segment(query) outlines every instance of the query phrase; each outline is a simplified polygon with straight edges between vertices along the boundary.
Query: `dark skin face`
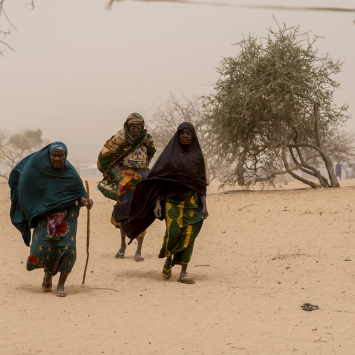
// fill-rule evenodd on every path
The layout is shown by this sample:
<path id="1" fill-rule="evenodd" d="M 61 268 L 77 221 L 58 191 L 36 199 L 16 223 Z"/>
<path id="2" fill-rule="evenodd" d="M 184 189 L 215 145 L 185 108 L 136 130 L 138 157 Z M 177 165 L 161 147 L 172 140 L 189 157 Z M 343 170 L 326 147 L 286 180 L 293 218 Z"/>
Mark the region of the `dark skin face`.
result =
<path id="1" fill-rule="evenodd" d="M 179 140 L 182 145 L 189 145 L 191 143 L 193 135 L 188 131 L 189 130 L 183 129 L 179 132 Z"/>
<path id="2" fill-rule="evenodd" d="M 129 131 L 130 136 L 134 139 L 135 139 L 139 138 L 141 134 L 143 129 L 142 125 L 138 124 L 131 124 L 128 129 Z"/>
<path id="3" fill-rule="evenodd" d="M 61 168 L 64 164 L 66 159 L 66 155 L 65 155 L 64 151 L 58 149 L 54 149 L 50 154 L 50 161 L 53 168 L 57 169 Z"/>

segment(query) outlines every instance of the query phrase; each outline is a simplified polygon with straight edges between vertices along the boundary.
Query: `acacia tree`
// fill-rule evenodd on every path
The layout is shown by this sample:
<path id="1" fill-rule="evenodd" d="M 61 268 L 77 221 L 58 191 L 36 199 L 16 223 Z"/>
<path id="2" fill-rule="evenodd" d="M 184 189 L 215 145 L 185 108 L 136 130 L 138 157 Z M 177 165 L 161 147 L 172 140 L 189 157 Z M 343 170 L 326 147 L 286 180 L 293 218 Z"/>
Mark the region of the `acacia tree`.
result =
<path id="1" fill-rule="evenodd" d="M 34 152 L 44 146 L 48 142 L 42 138 L 42 131 L 39 129 L 34 130 L 26 129 L 22 131 L 11 135 L 7 132 L 3 130 L 0 130 L 0 163 L 2 163 L 11 169 L 13 169 L 17 163 L 21 160 L 26 156 Z M 0 176 L 8 180 L 8 174 L 0 174 Z"/>
<path id="2" fill-rule="evenodd" d="M 260 38 L 250 35 L 237 44 L 240 52 L 234 57 L 224 58 L 217 70 L 220 76 L 214 87 L 212 94 L 205 98 L 205 107 L 208 113 L 206 117 L 215 133 L 221 149 L 220 153 L 226 158 L 231 168 L 228 174 L 224 176 L 223 183 L 245 185 L 249 180 L 273 182 L 276 175 L 288 172 L 295 178 L 313 187 L 324 186 L 339 186 L 333 170 L 332 162 L 327 150 L 328 142 L 337 142 L 338 128 L 350 117 L 346 115 L 348 105 L 338 106 L 333 102 L 334 90 L 340 86 L 333 78 L 335 74 L 339 73 L 342 65 L 341 61 L 332 59 L 328 54 L 320 55 L 315 46 L 318 36 L 311 37 L 309 33 L 299 33 L 299 27 L 287 28 L 285 24 L 275 31 L 270 28 L 267 38 Z M 297 168 L 319 179 L 319 185 L 305 179 L 292 172 Z M 319 168 L 321 161 L 326 167 L 330 178 L 321 175 Z M 313 167 L 307 157 L 312 157 Z M 354 154 L 354 149 L 348 153 Z M 279 166 L 282 158 L 283 164 Z"/>

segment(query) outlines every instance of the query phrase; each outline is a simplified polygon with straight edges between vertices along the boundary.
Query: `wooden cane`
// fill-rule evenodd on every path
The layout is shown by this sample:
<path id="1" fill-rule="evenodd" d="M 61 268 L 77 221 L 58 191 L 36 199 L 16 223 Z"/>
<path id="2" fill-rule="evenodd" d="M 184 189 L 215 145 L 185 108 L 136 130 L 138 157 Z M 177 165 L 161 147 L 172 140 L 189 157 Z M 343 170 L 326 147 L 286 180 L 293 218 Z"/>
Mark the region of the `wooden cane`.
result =
<path id="1" fill-rule="evenodd" d="M 90 209 L 87 209 L 87 239 L 86 250 L 87 254 L 86 263 L 84 271 L 82 284 L 86 283 L 85 282 L 85 279 L 87 268 L 89 257 L 89 251 L 90 233 Z M 87 193 L 87 200 L 90 201 L 89 188 L 89 186 L 88 181 L 85 180 L 86 187 Z"/>

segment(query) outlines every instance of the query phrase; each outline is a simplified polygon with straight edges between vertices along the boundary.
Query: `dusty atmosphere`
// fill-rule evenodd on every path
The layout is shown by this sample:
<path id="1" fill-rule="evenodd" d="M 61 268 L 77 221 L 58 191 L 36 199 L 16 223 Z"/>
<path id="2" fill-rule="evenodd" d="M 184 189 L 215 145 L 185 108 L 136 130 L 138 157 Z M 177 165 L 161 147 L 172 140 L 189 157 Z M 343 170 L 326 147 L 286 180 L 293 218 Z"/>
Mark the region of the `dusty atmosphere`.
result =
<path id="1" fill-rule="evenodd" d="M 302 33 L 308 31 L 325 38 L 316 43 L 321 54 L 328 53 L 333 57 L 345 61 L 342 72 L 335 77 L 341 84 L 341 89 L 336 92 L 335 102 L 339 105 L 346 103 L 350 105 L 349 112 L 354 117 L 355 110 L 352 104 L 355 90 L 355 35 L 354 14 L 350 12 L 274 11 L 258 9 L 245 9 L 165 3 L 161 1 L 118 1 L 110 10 L 106 10 L 107 0 L 48 0 L 35 2 L 35 10 L 31 10 L 30 1 L 23 0 L 17 1 L 6 0 L 4 4 L 6 13 L 18 31 L 13 30 L 4 20 L 1 31 L 12 30 L 6 40 L 16 51 L 6 50 L 0 62 L 1 128 L 13 133 L 23 128 L 40 128 L 43 132 L 43 137 L 51 141 L 63 141 L 68 146 L 70 159 L 88 159 L 92 164 L 96 162 L 98 152 L 104 142 L 120 129 L 128 115 L 133 112 L 139 112 L 147 120 L 152 118 L 154 107 L 167 97 L 169 93 L 208 95 L 219 76 L 216 68 L 224 57 L 236 55 L 238 47 L 232 44 L 240 42 L 244 35 L 253 34 L 260 37 L 267 37 L 269 27 L 277 28 L 273 15 L 280 24 L 285 23 L 290 27 L 299 25 Z M 218 2 L 258 5 L 273 5 L 354 8 L 354 0 L 246 0 L 212 0 Z M 355 129 L 355 120 L 347 121 L 347 129 Z"/>
<path id="2" fill-rule="evenodd" d="M 82 282 L 86 258 L 87 226 L 87 208 L 81 208 L 76 239 L 77 261 L 65 284 L 66 297 L 56 297 L 57 273 L 51 293 L 42 291 L 43 268 L 27 272 L 26 263 L 30 250 L 10 220 L 10 187 L 0 176 L 0 232 L 2 239 L 0 286 L 0 355 L 223 355 L 355 355 L 355 105 L 355 23 L 354 0 L 214 0 L 168 1 L 117 1 L 108 9 L 109 0 L 69 0 L 23 1 L 0 0 L 0 175 L 6 176 L 21 159 L 51 142 L 65 142 L 67 147 L 58 156 L 64 161 L 69 151 L 69 159 L 83 180 L 88 180 L 94 205 L 91 211 L 90 257 L 84 286 Z M 100 153 L 106 167 L 99 171 L 115 175 L 122 172 L 120 165 L 145 170 L 137 175 L 123 174 L 128 194 L 157 158 L 183 120 L 193 123 L 196 129 L 178 131 L 180 144 L 180 133 L 199 136 L 201 147 L 196 145 L 191 165 L 180 159 L 180 167 L 204 171 L 203 158 L 208 165 L 208 176 L 247 185 L 259 177 L 262 181 L 286 170 L 297 168 L 312 175 L 316 167 L 322 173 L 336 163 L 344 180 L 339 188 L 311 188 L 297 181 L 263 190 L 257 184 L 247 189 L 219 190 L 216 180 L 207 189 L 208 216 L 195 242 L 187 277 L 196 280 L 195 285 L 177 282 L 181 268 L 175 265 L 170 280 L 162 277 L 164 259 L 158 259 L 165 230 L 165 222 L 155 221 L 147 231 L 142 251 L 144 262 L 134 262 L 137 240 L 127 247 L 124 259 L 114 259 L 120 245 L 120 232 L 109 222 L 114 202 L 104 197 L 97 189 L 98 178 L 97 160 L 103 144 L 119 130 L 133 111 L 132 131 L 120 132 Z M 203 187 L 201 217 L 206 216 L 204 172 L 193 181 Z M 152 160 L 153 146 L 151 139 L 139 130 L 144 125 L 153 137 L 158 152 Z M 80 178 L 75 173 L 81 194 L 66 203 L 85 201 Z M 37 178 L 21 191 L 33 192 L 35 187 L 44 187 Z M 301 306 L 308 303 L 319 308 L 306 312 Z M 176 160 L 175 150 L 170 151 L 167 162 Z M 40 194 L 34 193 L 28 200 L 31 205 Z M 337 185 L 337 178 L 330 173 L 332 187 Z M 35 174 L 29 173 L 22 181 L 28 182 Z M 301 164 L 291 154 L 297 151 Z M 190 235 L 182 244 L 191 245 Z M 280 34 L 282 41 L 273 42 Z"/>
<path id="3" fill-rule="evenodd" d="M 163 261 L 157 258 L 165 228 L 164 223 L 157 221 L 149 228 L 143 247 L 144 263 L 136 263 L 133 259 L 135 245 L 129 247 L 123 260 L 113 259 L 119 245 L 118 232 L 108 222 L 113 203 L 103 197 L 96 188 L 96 179 L 90 179 L 91 194 L 95 204 L 91 212 L 90 258 L 85 286 L 81 285 L 86 256 L 86 209 L 82 209 L 78 227 L 78 259 L 66 284 L 67 298 L 57 298 L 54 291 L 45 294 L 41 288 L 42 270 L 26 271 L 26 259 L 30 250 L 24 244 L 20 234 L 12 225 L 9 218 L 9 189 L 4 180 L 0 185 L 0 198 L 1 234 L 4 241 L 1 262 L 0 312 L 1 316 L 0 343 L 2 354 L 208 354 L 273 354 L 354 354 L 355 338 L 353 329 L 355 325 L 354 232 L 355 203 L 353 199 L 355 180 L 346 180 L 340 189 L 311 189 L 295 182 L 276 190 L 219 192 L 212 186 L 208 195 L 209 216 L 195 244 L 194 254 L 188 272 L 196 281 L 195 286 L 176 283 L 179 267 L 175 266 L 171 280 L 165 280 L 161 275 Z M 311 312 L 303 311 L 300 306 L 308 302 L 321 308 Z"/>

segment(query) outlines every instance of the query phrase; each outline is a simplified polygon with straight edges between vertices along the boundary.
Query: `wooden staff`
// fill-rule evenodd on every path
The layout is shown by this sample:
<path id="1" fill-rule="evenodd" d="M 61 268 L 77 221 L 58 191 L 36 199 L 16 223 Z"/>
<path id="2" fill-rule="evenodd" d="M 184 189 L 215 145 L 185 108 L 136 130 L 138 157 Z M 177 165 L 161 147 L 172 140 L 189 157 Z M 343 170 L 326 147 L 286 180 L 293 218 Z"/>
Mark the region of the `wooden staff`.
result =
<path id="1" fill-rule="evenodd" d="M 85 279 L 87 268 L 89 257 L 89 251 L 90 233 L 90 209 L 87 209 L 87 239 L 86 250 L 87 254 L 86 263 L 84 271 L 82 284 L 86 283 L 85 282 Z M 89 185 L 87 180 L 85 180 L 86 187 L 87 193 L 87 200 L 90 201 L 89 189 Z"/>

